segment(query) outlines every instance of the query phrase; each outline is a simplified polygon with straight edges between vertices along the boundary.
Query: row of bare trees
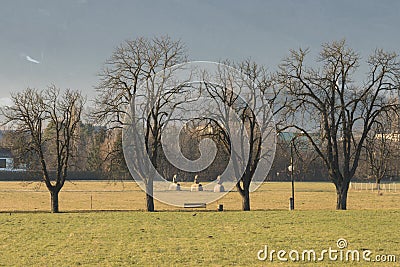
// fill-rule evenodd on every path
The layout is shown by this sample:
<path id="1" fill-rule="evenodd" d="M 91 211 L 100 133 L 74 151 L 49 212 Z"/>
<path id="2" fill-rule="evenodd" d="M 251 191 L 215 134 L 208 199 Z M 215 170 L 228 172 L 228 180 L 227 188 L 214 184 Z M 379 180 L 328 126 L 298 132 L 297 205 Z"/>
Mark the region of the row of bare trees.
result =
<path id="1" fill-rule="evenodd" d="M 199 120 L 200 124 L 209 124 L 214 129 L 208 133 L 195 136 L 194 144 L 202 138 L 211 138 L 220 144 L 221 155 L 229 155 L 233 159 L 235 172 L 237 176 L 237 188 L 243 199 L 243 210 L 250 210 L 250 185 L 259 165 L 271 150 L 266 151 L 263 145 L 264 139 L 275 140 L 277 132 L 290 131 L 300 134 L 314 152 L 309 154 L 309 165 L 317 159 L 326 167 L 329 180 L 335 185 L 337 194 L 336 209 L 347 209 L 347 194 L 350 182 L 355 175 L 363 156 L 380 166 L 372 170 L 375 177 L 383 177 L 385 166 L 378 162 L 378 156 L 384 164 L 388 149 L 388 132 L 382 128 L 387 120 L 386 114 L 394 114 L 399 110 L 398 101 L 400 66 L 397 54 L 379 49 L 375 50 L 365 63 L 368 68 L 367 76 L 363 80 L 357 71 L 363 62 L 361 56 L 342 40 L 324 44 L 315 63 L 310 64 L 308 49 L 291 50 L 276 72 L 268 72 L 266 68 L 250 60 L 239 63 L 223 62 L 239 71 L 245 78 L 240 86 L 251 88 L 250 101 L 240 98 L 231 91 L 228 78 L 222 76 L 219 84 L 204 84 L 206 93 L 218 103 L 224 103 L 220 115 Z M 95 112 L 92 117 L 97 125 L 106 125 L 108 130 L 114 132 L 116 143 L 112 146 L 109 158 L 121 166 L 122 144 L 121 129 L 124 125 L 124 116 L 134 116 L 130 122 L 135 138 L 142 140 L 145 150 L 132 149 L 128 159 L 134 167 L 134 176 L 140 177 L 146 185 L 146 203 L 148 211 L 154 211 L 153 188 L 154 173 L 146 171 L 144 158 L 148 157 L 155 168 L 162 173 L 164 162 L 161 139 L 167 124 L 171 122 L 172 114 L 190 99 L 184 97 L 190 90 L 190 85 L 184 84 L 166 89 L 164 85 L 173 73 L 173 66 L 187 62 L 188 58 L 184 44 L 167 36 L 150 39 L 142 38 L 126 41 L 117 47 L 99 74 L 100 82 L 96 88 Z M 84 99 L 79 92 L 69 90 L 62 94 L 56 87 L 52 86 L 42 91 L 28 89 L 12 96 L 13 105 L 1 110 L 8 123 L 15 123 L 16 129 L 30 135 L 30 143 L 39 157 L 44 181 L 52 196 L 52 212 L 58 212 L 58 194 L 65 182 L 74 140 L 81 117 Z M 227 125 L 221 122 L 229 110 L 234 110 L 239 116 L 242 128 L 235 129 L 247 134 L 249 146 L 249 156 L 245 162 L 232 148 L 230 137 L 226 135 Z M 56 161 L 52 163 L 57 171 L 53 181 L 48 175 L 47 148 L 56 152 Z M 44 127 L 51 124 L 50 139 L 44 138 Z M 271 130 L 270 123 L 272 118 L 267 113 L 275 116 L 276 130 Z M 266 120 L 266 125 L 256 119 L 260 117 Z M 52 146 L 43 146 L 47 142 L 51 142 Z"/>

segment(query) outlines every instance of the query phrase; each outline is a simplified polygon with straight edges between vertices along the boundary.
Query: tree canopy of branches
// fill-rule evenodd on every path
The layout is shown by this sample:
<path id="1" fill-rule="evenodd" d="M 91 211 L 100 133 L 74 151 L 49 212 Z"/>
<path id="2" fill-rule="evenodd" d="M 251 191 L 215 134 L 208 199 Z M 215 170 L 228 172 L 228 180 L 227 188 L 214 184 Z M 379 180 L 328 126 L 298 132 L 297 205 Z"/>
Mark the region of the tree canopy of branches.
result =
<path id="1" fill-rule="evenodd" d="M 134 109 L 137 98 L 145 99 L 141 111 L 146 117 L 147 123 L 143 132 L 145 135 L 145 145 L 149 156 L 153 165 L 157 166 L 157 152 L 161 142 L 162 125 L 161 121 L 166 114 L 162 113 L 161 108 L 169 102 L 168 98 L 172 92 L 163 92 L 159 87 L 155 86 L 156 82 L 154 77 L 157 72 L 161 71 L 180 63 L 186 61 L 186 53 L 184 45 L 180 41 L 176 41 L 167 36 L 151 38 L 150 40 L 142 37 L 124 42 L 116 48 L 112 55 L 106 62 L 103 69 L 100 74 L 101 81 L 97 88 L 98 94 L 96 101 L 97 110 L 95 113 L 96 120 L 106 125 L 111 129 L 116 128 L 120 128 L 124 126 L 124 116 L 131 116 L 135 117 Z M 146 183 L 146 205 L 148 211 L 154 211 L 153 190 L 153 178 L 143 173 L 135 173 Z M 132 155 L 131 159 L 139 161 L 131 164 L 142 164 L 141 160 L 148 155 Z M 133 110 L 132 114 L 126 113 Z"/>
<path id="2" fill-rule="evenodd" d="M 389 95 L 399 89 L 400 63 L 396 54 L 377 49 L 367 60 L 368 74 L 364 82 L 357 82 L 355 74 L 360 64 L 361 58 L 353 49 L 349 48 L 344 40 L 324 44 L 318 58 L 319 67 L 307 67 L 306 58 L 309 51 L 301 49 L 297 51 L 292 50 L 290 54 L 280 65 L 280 70 L 277 76 L 279 84 L 287 91 L 289 102 L 287 113 L 287 123 L 286 128 L 294 128 L 301 132 L 308 138 L 315 150 L 322 159 L 328 170 L 330 180 L 335 184 L 337 195 L 336 209 L 347 209 L 347 195 L 349 184 L 357 169 L 362 149 L 368 134 L 382 112 L 394 108 L 395 104 L 390 101 Z"/>
<path id="3" fill-rule="evenodd" d="M 51 194 L 51 211 L 55 213 L 59 212 L 58 194 L 66 181 L 76 135 L 76 131 L 80 121 L 84 100 L 80 92 L 76 91 L 68 90 L 62 93 L 58 88 L 53 85 L 43 90 L 38 90 L 29 88 L 19 93 L 13 94 L 11 98 L 13 105 L 2 108 L 2 114 L 6 119 L 6 123 L 10 123 L 18 132 L 22 132 L 30 137 L 28 145 L 39 159 L 42 173 L 42 179 Z M 50 126 L 51 130 L 45 132 L 46 126 Z"/>

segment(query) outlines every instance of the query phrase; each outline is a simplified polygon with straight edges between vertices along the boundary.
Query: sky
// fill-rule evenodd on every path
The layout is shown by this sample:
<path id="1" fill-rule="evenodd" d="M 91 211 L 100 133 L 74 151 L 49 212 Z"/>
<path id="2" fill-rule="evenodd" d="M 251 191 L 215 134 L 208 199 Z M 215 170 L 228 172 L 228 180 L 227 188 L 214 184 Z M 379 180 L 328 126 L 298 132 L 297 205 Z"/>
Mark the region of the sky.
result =
<path id="1" fill-rule="evenodd" d="M 0 105 L 9 104 L 10 93 L 20 91 L 27 87 L 40 88 L 53 84 L 61 88 L 79 89 L 90 98 L 96 95 L 94 88 L 99 80 L 97 76 L 104 62 L 121 42 L 143 36 L 150 38 L 155 36 L 168 35 L 185 43 L 190 59 L 215 61 L 227 59 L 238 61 L 249 58 L 273 71 L 290 50 L 309 47 L 315 57 L 323 43 L 345 38 L 350 46 L 359 52 L 364 60 L 377 47 L 399 52 L 400 36 L 400 1 L 370 1 L 366 0 L 340 1 L 293 1 L 287 0 L 265 1 L 200 0 L 130 1 L 75 0 L 63 1 L 45 0 L 39 1 L 1 0 L 0 8 Z"/>

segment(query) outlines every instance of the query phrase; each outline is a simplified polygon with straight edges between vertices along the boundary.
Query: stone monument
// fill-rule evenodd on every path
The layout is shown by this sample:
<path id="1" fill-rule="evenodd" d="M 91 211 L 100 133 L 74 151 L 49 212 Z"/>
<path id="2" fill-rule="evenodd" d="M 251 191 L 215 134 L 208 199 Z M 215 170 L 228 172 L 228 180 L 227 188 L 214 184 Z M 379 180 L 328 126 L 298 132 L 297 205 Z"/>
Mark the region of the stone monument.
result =
<path id="1" fill-rule="evenodd" d="M 217 176 L 217 183 L 214 187 L 214 192 L 225 192 L 224 187 L 222 184 L 223 183 L 220 176 Z"/>
<path id="2" fill-rule="evenodd" d="M 169 186 L 169 190 L 174 191 L 179 191 L 181 190 L 180 185 L 181 184 L 177 183 L 177 177 L 176 173 L 173 177 L 172 183 Z"/>

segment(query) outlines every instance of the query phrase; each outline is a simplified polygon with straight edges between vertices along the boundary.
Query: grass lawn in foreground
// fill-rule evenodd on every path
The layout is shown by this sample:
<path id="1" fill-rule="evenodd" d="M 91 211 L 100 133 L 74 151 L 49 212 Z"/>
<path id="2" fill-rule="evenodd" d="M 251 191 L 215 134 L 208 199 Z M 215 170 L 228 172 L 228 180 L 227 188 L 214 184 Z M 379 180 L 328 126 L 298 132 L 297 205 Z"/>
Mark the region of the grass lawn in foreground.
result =
<path id="1" fill-rule="evenodd" d="M 257 252 L 267 244 L 269 249 L 288 251 L 314 249 L 318 254 L 324 249 L 337 249 L 336 242 L 339 238 L 345 238 L 348 243 L 347 249 L 358 250 L 368 249 L 372 251 L 371 258 L 378 254 L 392 254 L 397 256 L 397 265 L 400 260 L 400 233 L 398 228 L 400 217 L 400 211 L 387 210 L 313 211 L 260 211 L 240 212 L 236 211 L 214 212 L 205 212 L 195 211 L 183 212 L 175 211 L 150 213 L 146 212 L 84 212 L 55 214 L 43 213 L 0 213 L 0 265 L 13 266 L 75 266 L 79 265 L 98 266 L 171 266 L 175 265 L 184 266 L 225 266 L 229 265 L 246 266 L 277 265 L 279 260 L 262 262 L 257 259 Z M 290 261 L 279 265 L 297 266 L 305 263 L 310 266 L 348 265 L 349 262 L 331 261 L 326 260 L 322 262 L 305 262 L 295 263 Z M 362 261 L 349 265 L 366 266 L 396 266 L 396 263 L 370 263 Z"/>

